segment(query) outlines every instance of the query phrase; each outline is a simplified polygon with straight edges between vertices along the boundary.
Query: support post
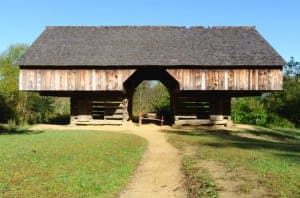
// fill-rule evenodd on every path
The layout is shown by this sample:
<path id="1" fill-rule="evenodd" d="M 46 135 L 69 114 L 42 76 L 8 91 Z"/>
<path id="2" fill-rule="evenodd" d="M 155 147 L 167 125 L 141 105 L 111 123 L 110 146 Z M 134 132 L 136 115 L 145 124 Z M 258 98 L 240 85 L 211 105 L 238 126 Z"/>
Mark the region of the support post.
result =
<path id="1" fill-rule="evenodd" d="M 84 98 L 79 96 L 77 97 L 71 97 L 71 113 L 70 124 L 73 125 L 74 125 L 80 122 L 85 123 L 90 122 L 92 119 L 92 115 L 91 102 L 88 98 Z"/>
<path id="2" fill-rule="evenodd" d="M 210 107 L 210 122 L 213 124 L 223 124 L 226 126 L 232 123 L 231 120 L 231 98 L 230 96 L 226 96 L 214 95 L 210 97 L 209 105 Z"/>
<path id="3" fill-rule="evenodd" d="M 122 103 L 123 117 L 123 122 L 124 122 L 128 121 L 129 117 L 128 110 L 128 99 L 126 98 L 124 99 L 123 99 Z"/>

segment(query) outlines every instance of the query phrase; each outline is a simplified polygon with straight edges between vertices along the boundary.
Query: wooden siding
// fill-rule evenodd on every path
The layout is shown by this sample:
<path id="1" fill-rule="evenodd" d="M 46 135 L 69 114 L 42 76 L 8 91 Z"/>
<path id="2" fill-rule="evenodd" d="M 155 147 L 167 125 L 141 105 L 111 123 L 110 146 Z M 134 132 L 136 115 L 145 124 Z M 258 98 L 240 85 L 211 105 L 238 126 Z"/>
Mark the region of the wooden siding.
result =
<path id="1" fill-rule="evenodd" d="M 21 69 L 20 71 L 19 82 L 20 90 L 35 91 L 123 91 L 123 83 L 134 73 L 134 69 L 74 69 Z M 282 90 L 282 71 L 279 69 L 167 69 L 167 71 L 173 78 L 179 82 L 180 90 L 234 90 L 243 90 L 247 91 L 256 90 L 268 91 L 269 90 Z"/>
<path id="2" fill-rule="evenodd" d="M 180 90 L 261 90 L 266 91 L 271 90 L 282 90 L 282 73 L 281 69 L 212 69 L 167 69 L 168 72 L 179 82 L 180 86 Z"/>
<path id="3" fill-rule="evenodd" d="M 87 70 L 81 69 L 21 69 L 19 76 L 19 90 L 36 91 L 108 91 L 123 90 L 123 82 L 136 70 L 132 69 L 123 69 L 105 70 L 91 69 Z"/>

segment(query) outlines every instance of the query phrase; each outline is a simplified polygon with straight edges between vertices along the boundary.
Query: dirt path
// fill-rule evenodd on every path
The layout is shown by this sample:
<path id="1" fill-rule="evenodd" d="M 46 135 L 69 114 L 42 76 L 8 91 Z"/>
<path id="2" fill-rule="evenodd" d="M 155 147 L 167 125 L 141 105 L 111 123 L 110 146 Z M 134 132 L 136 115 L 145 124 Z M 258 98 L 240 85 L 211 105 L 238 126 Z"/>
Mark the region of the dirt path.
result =
<path id="1" fill-rule="evenodd" d="M 129 124 L 121 127 L 115 126 L 88 126 L 80 127 L 49 125 L 37 125 L 32 128 L 36 130 L 51 129 L 55 130 L 64 129 L 69 129 L 102 130 L 115 131 L 135 134 L 145 138 L 148 142 L 148 148 L 144 154 L 130 184 L 120 193 L 120 198 L 138 198 L 142 197 L 145 198 L 149 197 L 153 198 L 178 197 L 187 197 L 187 193 L 183 183 L 184 176 L 180 169 L 181 169 L 181 156 L 177 150 L 166 141 L 166 134 L 158 131 L 169 127 L 160 127 L 153 125 L 145 125 L 138 127 L 132 124 Z"/>

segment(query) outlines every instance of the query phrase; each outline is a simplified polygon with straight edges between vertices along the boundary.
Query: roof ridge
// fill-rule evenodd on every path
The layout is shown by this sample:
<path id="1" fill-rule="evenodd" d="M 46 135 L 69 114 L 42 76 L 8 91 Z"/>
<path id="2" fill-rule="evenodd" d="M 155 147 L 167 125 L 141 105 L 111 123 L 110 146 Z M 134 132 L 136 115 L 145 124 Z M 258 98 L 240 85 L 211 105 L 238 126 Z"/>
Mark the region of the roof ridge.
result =
<path id="1" fill-rule="evenodd" d="M 152 29 L 150 28 L 159 29 L 246 29 L 246 30 L 250 29 L 254 29 L 257 27 L 253 26 L 206 26 L 208 27 L 202 26 L 190 26 L 162 25 L 111 25 L 113 26 L 106 25 L 92 26 L 88 26 L 80 25 L 76 26 L 70 25 L 64 26 L 57 25 L 59 26 L 46 26 L 46 29 L 69 28 L 67 29 L 75 28 L 73 29 L 82 28 L 87 28 L 106 29 L 113 29 L 124 28 L 122 29 L 129 28 L 135 28 L 140 29 L 147 28 Z"/>
<path id="2" fill-rule="evenodd" d="M 154 26 L 148 25 L 140 25 L 142 26 L 135 25 L 129 26 L 131 25 L 120 25 L 110 26 L 102 25 L 100 26 L 46 26 L 46 29 L 66 28 L 96 28 L 100 29 L 113 28 L 166 28 L 183 29 L 187 27 L 185 26 L 181 26 L 163 25 L 152 25 Z"/>

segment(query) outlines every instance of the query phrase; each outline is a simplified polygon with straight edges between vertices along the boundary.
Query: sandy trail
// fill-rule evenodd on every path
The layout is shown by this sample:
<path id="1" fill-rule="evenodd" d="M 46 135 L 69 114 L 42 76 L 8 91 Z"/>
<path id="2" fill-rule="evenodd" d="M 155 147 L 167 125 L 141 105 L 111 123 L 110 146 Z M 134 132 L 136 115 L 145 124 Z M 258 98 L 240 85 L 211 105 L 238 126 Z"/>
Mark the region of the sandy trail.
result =
<path id="1" fill-rule="evenodd" d="M 68 129 L 74 129 L 78 130 L 82 129 L 89 130 L 101 130 L 114 131 L 134 134 L 145 138 L 148 142 L 148 146 L 130 183 L 119 195 L 120 198 L 138 198 L 142 197 L 145 198 L 149 197 L 153 198 L 178 197 L 187 197 L 187 193 L 184 184 L 184 176 L 181 170 L 181 163 L 182 157 L 177 149 L 170 145 L 166 140 L 166 134 L 159 131 L 170 127 L 165 126 L 161 127 L 154 125 L 144 125 L 140 127 L 136 126 L 133 124 L 127 124 L 123 126 L 75 126 L 77 127 L 69 126 L 45 125 L 35 125 L 32 129 L 36 130 L 53 129 L 51 130 Z"/>

